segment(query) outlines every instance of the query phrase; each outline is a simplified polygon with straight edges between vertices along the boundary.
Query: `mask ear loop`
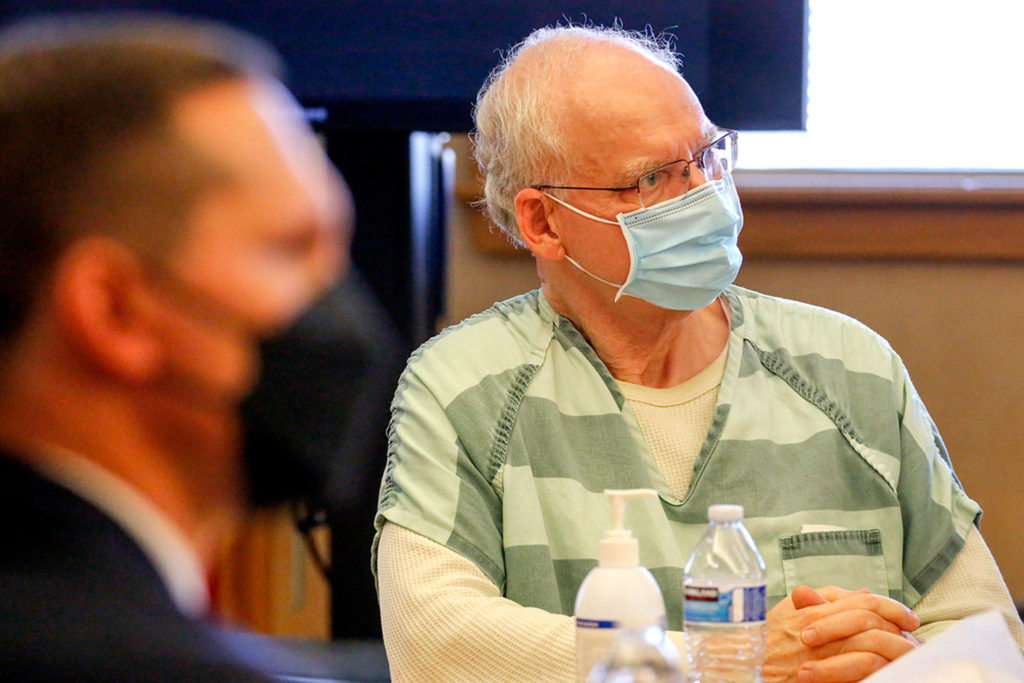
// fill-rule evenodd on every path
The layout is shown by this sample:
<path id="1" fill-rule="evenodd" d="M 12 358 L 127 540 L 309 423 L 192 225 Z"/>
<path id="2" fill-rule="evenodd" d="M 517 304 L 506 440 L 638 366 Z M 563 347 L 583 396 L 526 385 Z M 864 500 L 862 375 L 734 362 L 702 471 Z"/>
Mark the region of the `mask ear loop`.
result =
<path id="1" fill-rule="evenodd" d="M 570 210 L 586 218 L 599 222 L 611 225 L 619 225 L 618 222 L 596 216 L 586 212 L 544 191 L 545 195 L 557 203 Z"/>
<path id="2" fill-rule="evenodd" d="M 618 289 L 617 290 L 612 302 L 618 302 L 625 292 L 628 285 L 632 282 L 636 272 L 637 262 L 635 255 L 635 244 L 621 218 L 624 214 L 618 214 L 619 221 L 614 221 L 596 216 L 586 212 L 544 191 L 544 194 L 557 203 L 581 216 L 598 222 L 619 227 L 626 243 L 630 259 L 630 266 L 625 282 L 620 284 L 602 278 L 592 273 L 567 254 L 564 255 L 566 259 L 581 271 L 598 281 Z"/>
<path id="3" fill-rule="evenodd" d="M 331 560 L 323 554 L 314 535 L 314 529 L 328 524 L 327 511 L 320 506 L 315 506 L 307 501 L 294 500 L 291 504 L 292 519 L 298 532 L 306 545 L 307 551 L 314 565 L 326 581 L 330 584 L 332 580 Z"/>

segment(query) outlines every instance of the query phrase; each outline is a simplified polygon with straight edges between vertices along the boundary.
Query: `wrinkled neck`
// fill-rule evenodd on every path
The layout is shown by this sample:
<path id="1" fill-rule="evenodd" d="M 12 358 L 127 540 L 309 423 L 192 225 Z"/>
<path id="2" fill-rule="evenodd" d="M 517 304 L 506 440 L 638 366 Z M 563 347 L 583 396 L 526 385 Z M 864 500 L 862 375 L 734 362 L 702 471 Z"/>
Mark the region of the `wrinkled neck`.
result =
<path id="1" fill-rule="evenodd" d="M 562 298 L 547 288 L 543 288 L 545 298 L 557 313 L 570 320 L 586 339 L 617 380 L 658 388 L 676 386 L 695 376 L 717 359 L 727 344 L 729 329 L 727 305 L 720 297 L 704 308 L 694 311 L 683 311 L 664 309 L 634 297 L 625 297 L 612 307 L 585 297 Z"/>

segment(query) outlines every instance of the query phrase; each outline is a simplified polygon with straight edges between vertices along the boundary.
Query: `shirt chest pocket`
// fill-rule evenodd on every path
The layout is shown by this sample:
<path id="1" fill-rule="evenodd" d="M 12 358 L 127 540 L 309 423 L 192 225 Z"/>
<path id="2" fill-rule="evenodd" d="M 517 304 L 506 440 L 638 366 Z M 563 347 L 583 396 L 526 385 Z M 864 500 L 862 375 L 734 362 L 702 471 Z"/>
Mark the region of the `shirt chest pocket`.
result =
<path id="1" fill-rule="evenodd" d="M 798 585 L 806 585 L 811 587 L 834 586 L 850 590 L 867 589 L 873 593 L 890 596 L 881 532 L 877 529 L 856 530 L 814 531 L 781 538 L 780 542 L 783 568 L 787 595 Z"/>

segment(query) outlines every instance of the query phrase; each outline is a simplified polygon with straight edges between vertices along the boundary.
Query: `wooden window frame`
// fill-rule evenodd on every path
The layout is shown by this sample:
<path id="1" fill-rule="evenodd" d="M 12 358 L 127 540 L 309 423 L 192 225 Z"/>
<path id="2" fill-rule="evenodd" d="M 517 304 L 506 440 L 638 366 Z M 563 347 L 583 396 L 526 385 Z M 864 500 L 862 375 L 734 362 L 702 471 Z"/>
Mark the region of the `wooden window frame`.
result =
<path id="1" fill-rule="evenodd" d="M 981 261 L 1011 262 L 1024 261 L 1024 173 L 915 172 L 771 171 L 737 171 L 736 180 L 746 222 L 739 243 L 746 259 L 759 259 Z M 472 241 L 478 250 L 493 255 L 530 256 L 525 249 L 515 249 L 477 209 L 470 209 Z M 460 187 L 455 190 L 458 198 L 467 203 L 479 197 L 479 188 Z"/>
<path id="2" fill-rule="evenodd" d="M 747 221 L 739 241 L 747 258 L 776 259 L 854 259 L 1024 261 L 1024 174 L 936 172 L 932 173 L 860 172 L 747 172 L 737 172 L 737 184 Z"/>

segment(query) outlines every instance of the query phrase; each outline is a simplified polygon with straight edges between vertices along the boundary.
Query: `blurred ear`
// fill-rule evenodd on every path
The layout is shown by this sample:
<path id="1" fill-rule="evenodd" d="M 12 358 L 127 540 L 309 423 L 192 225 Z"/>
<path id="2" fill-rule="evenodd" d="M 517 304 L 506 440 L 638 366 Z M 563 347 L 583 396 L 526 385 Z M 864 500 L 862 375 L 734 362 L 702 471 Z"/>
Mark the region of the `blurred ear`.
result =
<path id="1" fill-rule="evenodd" d="M 527 187 L 519 192 L 515 200 L 516 217 L 521 237 L 526 246 L 538 257 L 549 260 L 561 260 L 565 253 L 557 221 L 552 215 L 554 203 L 542 191 Z"/>
<path id="2" fill-rule="evenodd" d="M 153 304 L 145 274 L 136 256 L 122 243 L 108 237 L 94 236 L 80 239 L 61 256 L 55 272 L 54 301 L 58 323 L 71 344 L 86 358 L 107 372 L 130 381 L 144 381 L 159 369 L 161 345 L 152 333 L 150 310 Z"/>

